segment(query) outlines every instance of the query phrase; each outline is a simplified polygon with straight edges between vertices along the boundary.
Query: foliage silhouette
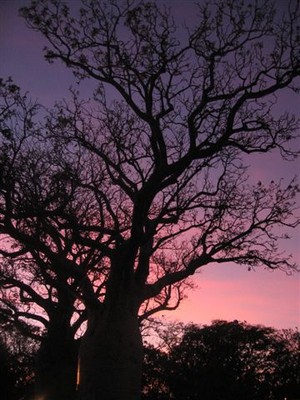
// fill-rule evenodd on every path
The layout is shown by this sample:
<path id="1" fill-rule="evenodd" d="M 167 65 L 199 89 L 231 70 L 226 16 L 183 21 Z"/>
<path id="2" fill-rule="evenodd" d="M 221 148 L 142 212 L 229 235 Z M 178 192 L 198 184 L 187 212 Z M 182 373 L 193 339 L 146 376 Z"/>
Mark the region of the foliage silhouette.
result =
<path id="1" fill-rule="evenodd" d="M 34 382 L 34 370 L 35 358 L 38 347 L 38 343 L 32 339 L 25 336 L 13 326 L 5 323 L 0 334 L 0 383 L 1 395 L 3 399 L 8 400 L 31 399 L 33 394 Z"/>
<path id="2" fill-rule="evenodd" d="M 155 399 L 156 393 L 163 393 L 162 399 L 172 398 L 178 400 L 188 399 L 192 400 L 202 398 L 209 400 L 223 399 L 221 400 L 234 399 L 279 400 L 283 398 L 296 398 L 300 388 L 299 369 L 299 334 L 298 330 L 282 331 L 262 326 L 255 326 L 239 321 L 228 322 L 224 321 L 216 321 L 207 326 L 187 325 L 183 327 L 181 343 L 172 346 L 168 354 L 157 350 L 155 355 L 151 354 L 156 351 L 150 348 L 145 373 L 149 373 L 153 388 L 148 383 L 147 390 L 142 399 Z"/>

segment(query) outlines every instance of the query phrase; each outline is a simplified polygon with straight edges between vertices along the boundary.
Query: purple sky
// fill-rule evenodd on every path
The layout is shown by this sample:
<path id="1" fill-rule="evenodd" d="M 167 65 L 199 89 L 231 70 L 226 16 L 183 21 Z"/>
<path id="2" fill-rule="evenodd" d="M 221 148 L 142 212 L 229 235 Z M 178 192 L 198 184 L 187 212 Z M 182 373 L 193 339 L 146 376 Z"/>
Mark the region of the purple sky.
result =
<path id="1" fill-rule="evenodd" d="M 183 302 L 179 309 L 175 312 L 164 314 L 167 318 L 183 320 L 184 322 L 209 323 L 214 319 L 243 320 L 255 324 L 262 324 L 279 328 L 293 328 L 300 325 L 299 300 L 299 274 L 289 276 L 280 271 L 257 270 L 248 272 L 245 267 L 226 265 L 215 265 L 203 268 L 195 278 L 198 289 L 188 294 L 188 299 Z M 40 34 L 32 31 L 27 28 L 24 21 L 18 15 L 18 8 L 29 3 L 24 0 L 0 0 L 0 76 L 4 78 L 11 76 L 22 89 L 30 92 L 32 97 L 37 99 L 46 106 L 51 106 L 55 101 L 67 96 L 67 91 L 70 86 L 76 84 L 72 73 L 58 63 L 50 65 L 43 59 L 42 50 L 45 43 Z M 287 180 L 299 172 L 299 162 L 288 163 L 281 161 L 278 155 L 274 153 L 266 157 L 257 157 L 253 160 L 250 171 L 252 178 L 259 180 L 276 180 L 282 177 Z M 187 22 L 193 14 L 192 7 L 194 0 L 168 0 L 177 15 L 184 12 Z M 293 239 L 283 245 L 289 253 L 294 254 L 296 261 L 300 262 L 300 236 L 299 231 L 293 233 Z M 282 97 L 280 105 L 289 111 L 298 112 L 299 97 L 291 93 L 285 93 Z M 81 90 L 83 95 L 91 94 L 89 85 L 85 85 Z"/>

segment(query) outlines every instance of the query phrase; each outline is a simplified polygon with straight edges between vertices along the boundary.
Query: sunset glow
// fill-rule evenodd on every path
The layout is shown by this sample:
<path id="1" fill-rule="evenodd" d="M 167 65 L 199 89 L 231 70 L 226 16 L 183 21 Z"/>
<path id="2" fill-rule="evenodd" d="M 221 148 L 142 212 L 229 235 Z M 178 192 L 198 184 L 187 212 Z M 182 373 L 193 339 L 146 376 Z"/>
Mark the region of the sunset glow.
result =
<path id="1" fill-rule="evenodd" d="M 246 321 L 252 324 L 261 324 L 278 328 L 293 328 L 300 325 L 300 303 L 299 273 L 288 275 L 282 271 L 253 270 L 249 271 L 244 266 L 228 265 L 215 265 L 204 268 L 193 278 L 198 288 L 187 293 L 188 297 L 177 310 L 170 313 L 164 312 L 162 317 L 171 320 L 180 320 L 187 323 L 192 321 L 201 324 L 208 324 L 213 320 L 217 319 Z M 39 34 L 30 30 L 25 26 L 25 22 L 18 16 L 18 8 L 28 3 L 24 0 L 1 1 L 0 8 L 0 75 L 5 78 L 9 75 L 25 91 L 29 91 L 31 96 L 46 106 L 51 106 L 56 101 L 67 95 L 67 91 L 70 85 L 76 86 L 76 80 L 68 70 L 59 63 L 49 64 L 43 59 L 42 50 L 46 44 Z M 249 170 L 251 180 L 269 182 L 273 179 L 277 181 L 281 178 L 287 183 L 299 170 L 299 162 L 285 162 L 281 160 L 279 154 L 273 153 L 268 156 L 256 157 L 247 161 L 251 166 Z M 292 238 L 282 244 L 288 255 L 293 254 L 296 261 L 300 263 L 300 240 L 299 231 L 291 232 Z M 291 112 L 298 113 L 299 95 L 286 91 L 280 104 Z M 183 12 L 187 15 L 191 15 L 192 0 L 175 0 L 166 2 L 174 7 L 175 14 Z M 86 84 L 82 91 L 83 96 L 91 96 L 90 86 Z M 78 364 L 77 377 L 77 389 L 79 384 L 80 368 Z"/>

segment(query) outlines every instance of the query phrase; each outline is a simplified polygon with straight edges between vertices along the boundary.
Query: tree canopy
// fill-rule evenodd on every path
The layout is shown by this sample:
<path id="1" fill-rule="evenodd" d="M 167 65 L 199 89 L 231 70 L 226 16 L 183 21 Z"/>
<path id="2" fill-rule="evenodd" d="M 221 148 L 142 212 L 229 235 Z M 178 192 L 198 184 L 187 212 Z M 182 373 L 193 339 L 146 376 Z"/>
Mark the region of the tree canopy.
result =
<path id="1" fill-rule="evenodd" d="M 178 344 L 173 344 L 172 336 L 168 352 L 156 350 L 151 347 L 146 349 L 143 398 L 149 400 L 159 399 L 166 400 L 171 398 L 176 400 L 183 399 L 195 400 L 202 398 L 209 400 L 238 398 L 237 399 L 277 400 L 297 397 L 300 387 L 299 372 L 299 332 L 295 330 L 276 330 L 270 327 L 251 325 L 245 322 L 235 321 L 230 322 L 218 320 L 209 325 L 200 326 L 196 325 L 189 325 L 181 326 L 181 337 Z M 169 326 L 168 331 L 172 334 L 173 329 L 178 330 L 177 324 Z M 164 340 L 168 342 L 168 337 L 164 335 Z"/>

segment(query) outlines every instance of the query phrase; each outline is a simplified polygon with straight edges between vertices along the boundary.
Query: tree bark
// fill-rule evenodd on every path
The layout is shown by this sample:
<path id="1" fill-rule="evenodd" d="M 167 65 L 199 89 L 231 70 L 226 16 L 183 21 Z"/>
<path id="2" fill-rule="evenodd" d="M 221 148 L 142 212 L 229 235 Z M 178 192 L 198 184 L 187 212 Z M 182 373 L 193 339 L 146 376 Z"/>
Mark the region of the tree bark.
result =
<path id="1" fill-rule="evenodd" d="M 137 316 L 125 303 L 108 307 L 103 310 L 96 310 L 91 313 L 89 320 L 89 327 L 82 341 L 80 350 L 79 393 L 79 400 L 140 400 L 141 392 L 142 357 L 143 353 L 141 336 L 138 323 Z"/>

